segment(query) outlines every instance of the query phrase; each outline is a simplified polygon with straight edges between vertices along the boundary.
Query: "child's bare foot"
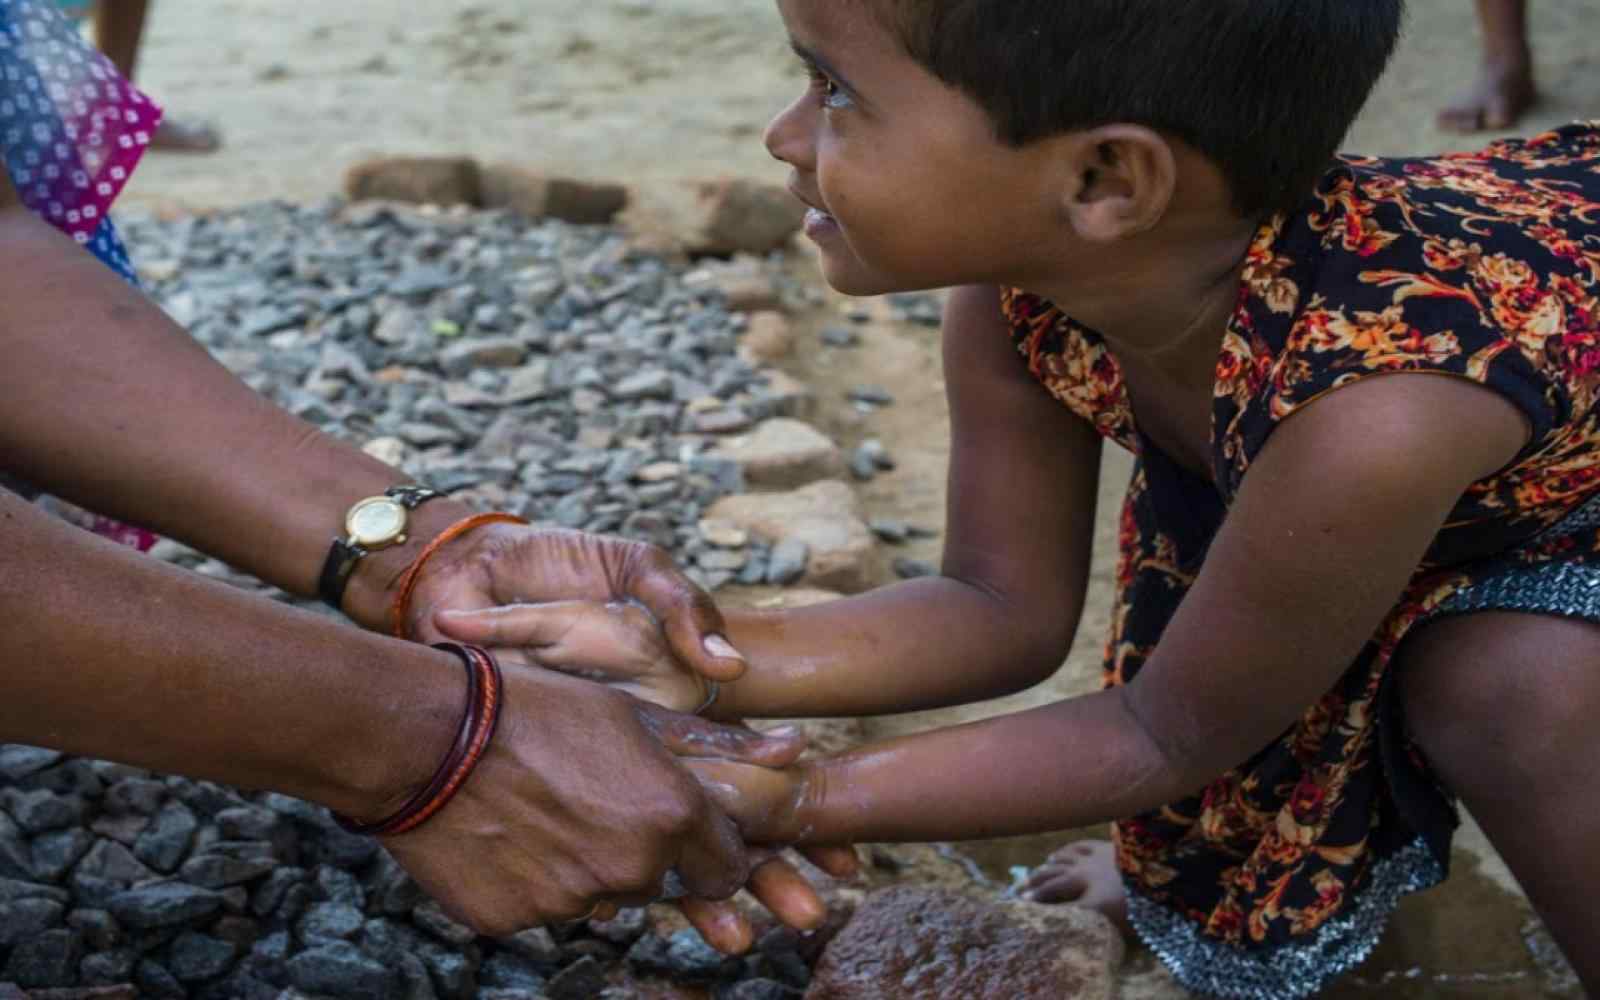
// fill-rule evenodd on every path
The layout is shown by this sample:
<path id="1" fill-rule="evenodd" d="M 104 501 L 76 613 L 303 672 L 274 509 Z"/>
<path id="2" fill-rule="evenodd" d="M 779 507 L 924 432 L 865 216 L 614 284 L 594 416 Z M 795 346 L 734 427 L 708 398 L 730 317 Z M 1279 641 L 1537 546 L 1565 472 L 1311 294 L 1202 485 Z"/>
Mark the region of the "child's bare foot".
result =
<path id="1" fill-rule="evenodd" d="M 1509 128 L 1538 100 L 1530 60 L 1515 59 L 1498 65 L 1485 65 L 1478 80 L 1438 115 L 1439 126 L 1445 130 L 1464 133 Z"/>
<path id="2" fill-rule="evenodd" d="M 1073 903 L 1096 910 L 1110 919 L 1126 934 L 1130 934 L 1126 891 L 1116 865 L 1114 847 L 1109 841 L 1078 841 L 1054 852 L 1032 872 L 1021 891 L 1022 898 L 1041 903 Z"/>

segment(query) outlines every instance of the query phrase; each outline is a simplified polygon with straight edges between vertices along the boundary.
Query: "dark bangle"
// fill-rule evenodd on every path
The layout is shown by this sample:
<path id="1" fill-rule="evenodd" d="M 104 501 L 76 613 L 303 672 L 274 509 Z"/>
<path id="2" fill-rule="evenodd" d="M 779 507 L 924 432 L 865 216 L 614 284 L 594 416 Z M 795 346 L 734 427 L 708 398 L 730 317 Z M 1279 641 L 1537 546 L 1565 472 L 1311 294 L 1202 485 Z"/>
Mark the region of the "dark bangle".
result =
<path id="1" fill-rule="evenodd" d="M 395 836 L 414 830 L 442 809 L 460 789 L 489 746 L 495 732 L 503 699 L 503 678 L 500 667 L 491 654 L 479 647 L 450 643 L 440 643 L 432 647 L 453 653 L 461 660 L 468 677 L 467 704 L 452 747 L 428 783 L 410 798 L 393 814 L 382 820 L 366 823 L 335 813 L 334 817 L 341 827 L 352 833 L 377 836 Z"/>

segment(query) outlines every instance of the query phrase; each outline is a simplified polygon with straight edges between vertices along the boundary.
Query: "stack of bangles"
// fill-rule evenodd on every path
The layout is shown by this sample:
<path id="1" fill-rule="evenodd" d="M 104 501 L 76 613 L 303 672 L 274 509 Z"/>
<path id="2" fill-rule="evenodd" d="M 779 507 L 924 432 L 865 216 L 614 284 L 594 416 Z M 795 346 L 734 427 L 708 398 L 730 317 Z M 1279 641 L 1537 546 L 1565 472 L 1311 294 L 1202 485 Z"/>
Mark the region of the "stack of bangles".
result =
<path id="1" fill-rule="evenodd" d="M 367 824 L 335 813 L 335 818 L 344 829 L 353 833 L 378 836 L 395 836 L 414 830 L 441 810 L 461 787 L 490 745 L 496 729 L 503 700 L 503 679 L 499 665 L 490 653 L 479 647 L 453 643 L 440 643 L 432 647 L 452 653 L 459 658 L 467 673 L 467 702 L 453 745 L 427 784 L 413 795 L 390 816 Z"/>

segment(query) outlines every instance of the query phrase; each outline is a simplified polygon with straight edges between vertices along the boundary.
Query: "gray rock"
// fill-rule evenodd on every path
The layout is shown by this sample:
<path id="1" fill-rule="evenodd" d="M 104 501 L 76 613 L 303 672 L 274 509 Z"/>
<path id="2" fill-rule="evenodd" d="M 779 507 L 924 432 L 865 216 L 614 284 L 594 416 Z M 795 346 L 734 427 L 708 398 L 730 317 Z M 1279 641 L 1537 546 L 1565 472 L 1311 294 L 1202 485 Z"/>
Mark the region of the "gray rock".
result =
<path id="1" fill-rule="evenodd" d="M 355 1000 L 390 1000 L 397 978 L 392 969 L 364 955 L 348 942 L 338 942 L 308 949 L 287 960 L 285 970 L 288 981 L 295 987 L 308 993 Z"/>
<path id="2" fill-rule="evenodd" d="M 447 375 L 458 377 L 479 368 L 515 368 L 524 361 L 528 352 L 527 346 L 513 336 L 492 338 L 463 340 L 452 345 L 439 353 L 438 364 Z"/>
<path id="3" fill-rule="evenodd" d="M 176 978 L 183 982 L 191 982 L 214 978 L 226 972 L 233 962 L 237 951 L 233 943 L 208 935 L 192 931 L 185 931 L 173 940 L 166 965 Z"/>
<path id="4" fill-rule="evenodd" d="M 70 893 L 63 889 L 29 880 L 0 878 L 0 904 L 20 899 L 41 898 L 51 899 L 64 903 L 70 899 Z"/>
<path id="5" fill-rule="evenodd" d="M 809 559 L 809 548 L 805 542 L 793 538 L 782 540 L 773 547 L 769 556 L 766 580 L 770 584 L 783 586 L 791 584 L 799 580 L 805 573 Z"/>
<path id="6" fill-rule="evenodd" d="M 33 878 L 31 852 L 15 822 L 5 812 L 0 812 L 0 878 L 29 880 Z"/>
<path id="7" fill-rule="evenodd" d="M 130 982 L 139 959 L 139 953 L 131 948 L 114 948 L 96 951 L 83 957 L 79 964 L 79 982 L 86 987 L 115 985 Z"/>
<path id="8" fill-rule="evenodd" d="M 0 777 L 10 782 L 14 782 L 56 764 L 63 756 L 57 751 L 17 744 L 0 744 Z"/>
<path id="9" fill-rule="evenodd" d="M 835 326 L 825 328 L 820 335 L 822 342 L 829 347 L 848 348 L 858 346 L 860 342 L 859 334 L 852 328 Z"/>
<path id="10" fill-rule="evenodd" d="M 846 396 L 853 402 L 874 407 L 891 405 L 894 401 L 893 395 L 884 387 L 875 385 L 860 385 L 849 388 Z"/>
<path id="11" fill-rule="evenodd" d="M 589 932 L 597 937 L 613 944 L 625 946 L 629 945 L 643 934 L 648 924 L 648 915 L 645 909 L 637 907 L 620 908 L 615 917 L 606 921 L 590 920 L 587 925 Z"/>
<path id="12" fill-rule="evenodd" d="M 412 913 L 412 919 L 420 928 L 437 938 L 447 943 L 459 946 L 469 943 L 477 937 L 476 932 L 448 916 L 435 901 L 427 900 L 415 908 Z"/>
<path id="13" fill-rule="evenodd" d="M 657 369 L 637 372 L 624 378 L 611 387 L 610 394 L 615 398 L 623 400 L 654 399 L 671 399 L 674 393 L 674 383 L 671 373 L 664 370 Z"/>
<path id="14" fill-rule="evenodd" d="M 274 870 L 278 864 L 272 856 L 259 855 L 252 858 L 236 858 L 215 854 L 206 854 L 191 858 L 179 868 L 179 877 L 190 884 L 212 889 L 221 889 L 251 881 Z"/>
<path id="15" fill-rule="evenodd" d="M 584 957 L 572 963 L 550 978 L 543 989 L 549 1000 L 589 1000 L 599 994 L 606 984 L 604 972 L 599 962 L 594 957 Z"/>
<path id="16" fill-rule="evenodd" d="M 86 946 L 92 949 L 103 950 L 116 948 L 122 943 L 123 935 L 121 929 L 108 911 L 89 908 L 80 908 L 68 912 L 66 916 L 66 925 L 82 933 Z"/>
<path id="17" fill-rule="evenodd" d="M 88 851 L 95 841 L 94 836 L 80 826 L 36 836 L 31 846 L 31 862 L 36 877 L 52 881 L 58 880 Z"/>
<path id="18" fill-rule="evenodd" d="M 422 947 L 418 953 L 438 993 L 447 1000 L 468 1000 L 477 988 L 480 963 L 476 950 L 471 948 L 461 951 L 449 950 L 430 943 Z"/>
<path id="19" fill-rule="evenodd" d="M 421 890 L 414 881 L 386 851 L 381 851 L 375 862 L 373 871 L 369 876 L 369 887 L 368 894 L 376 911 L 387 916 L 399 916 L 407 914 L 422 901 L 423 897 Z"/>
<path id="20" fill-rule="evenodd" d="M 627 962 L 641 972 L 664 975 L 681 982 L 698 983 L 710 982 L 722 977 L 727 970 L 736 963 L 709 946 L 694 930 L 682 930 L 667 938 L 652 934 L 641 937 L 627 953 Z"/>
<path id="21" fill-rule="evenodd" d="M 940 572 L 939 567 L 925 560 L 904 557 L 894 559 L 893 568 L 897 576 L 903 579 L 938 576 Z"/>
<path id="22" fill-rule="evenodd" d="M 874 478 L 880 470 L 872 455 L 857 447 L 851 454 L 848 465 L 850 472 L 855 479 L 865 482 Z"/>
<path id="23" fill-rule="evenodd" d="M 0 903 L 0 948 L 9 947 L 37 936 L 47 930 L 60 924 L 66 908 L 60 901 L 43 898 L 29 898 Z"/>
<path id="24" fill-rule="evenodd" d="M 875 469 L 881 471 L 891 471 L 896 468 L 896 463 L 881 441 L 875 438 L 870 438 L 861 442 L 853 454 L 852 461 L 870 462 Z"/>
<path id="25" fill-rule="evenodd" d="M 109 906 L 112 899 L 127 889 L 127 883 L 93 876 L 75 870 L 69 880 L 72 900 L 79 906 L 94 908 L 105 908 Z"/>
<path id="26" fill-rule="evenodd" d="M 457 279 L 444 269 L 434 266 L 422 265 L 408 269 L 390 282 L 388 290 L 391 294 L 399 296 L 420 296 L 446 289 L 455 284 Z"/>
<path id="27" fill-rule="evenodd" d="M 57 927 L 17 944 L 0 975 L 0 980 L 8 981 L 29 989 L 68 987 L 75 985 L 82 948 L 81 938 L 76 931 Z"/>
<path id="28" fill-rule="evenodd" d="M 144 778 L 127 778 L 113 784 L 106 790 L 102 807 L 112 814 L 135 814 L 149 816 L 155 814 L 167 797 L 167 787 L 160 781 Z"/>
<path id="29" fill-rule="evenodd" d="M 183 986 L 172 973 L 156 961 L 149 959 L 142 959 L 135 968 L 134 981 L 138 988 L 141 997 L 171 998 L 185 998 L 187 994 Z"/>
<path id="30" fill-rule="evenodd" d="M 883 541 L 892 544 L 904 544 L 911 536 L 910 527 L 902 521 L 883 519 L 877 519 L 869 522 L 869 527 L 873 534 Z"/>
<path id="31" fill-rule="evenodd" d="M 20 792 L 14 789 L 5 789 L 0 795 L 0 802 L 22 830 L 34 834 L 50 830 L 60 829 L 80 822 L 84 813 L 84 802 L 76 797 L 63 796 L 44 789 L 27 792 Z"/>
<path id="32" fill-rule="evenodd" d="M 127 884 L 154 878 L 156 873 L 142 863 L 123 845 L 114 841 L 101 839 L 94 844 L 78 864 L 76 875 L 89 876 Z"/>
<path id="33" fill-rule="evenodd" d="M 398 957 L 395 963 L 395 968 L 398 979 L 397 987 L 398 991 L 396 1000 L 439 1000 L 439 995 L 434 986 L 434 981 L 428 967 L 419 956 L 411 954 L 405 954 Z"/>
<path id="34" fill-rule="evenodd" d="M 256 889 L 251 901 L 250 909 L 257 917 L 264 917 L 276 910 L 290 888 L 304 882 L 308 874 L 305 870 L 297 867 L 279 867 L 273 871 Z"/>
<path id="35" fill-rule="evenodd" d="M 133 854 L 138 860 L 162 872 L 170 872 L 177 868 L 187 851 L 199 824 L 193 812 L 180 802 L 168 802 L 157 814 L 135 843 Z"/>
<path id="36" fill-rule="evenodd" d="M 279 829 L 280 819 L 278 814 L 264 807 L 251 805 L 226 809 L 216 814 L 215 819 L 220 836 L 228 839 L 249 840 L 270 840 Z"/>
<path id="37" fill-rule="evenodd" d="M 548 929 L 540 927 L 527 929 L 511 936 L 497 940 L 501 947 L 523 958 L 540 965 L 553 965 L 560 962 L 562 955 L 561 948 Z"/>
<path id="38" fill-rule="evenodd" d="M 138 929 L 159 928 L 194 924 L 216 914 L 223 906 L 222 898 L 217 892 L 176 882 L 166 882 L 142 886 L 127 890 L 113 897 L 107 908 L 123 926 Z"/>
<path id="39" fill-rule="evenodd" d="M 366 921 L 360 909 L 343 903 L 325 902 L 311 905 L 296 923 L 296 937 L 308 947 L 339 940 L 348 940 L 361 931 Z"/>
<path id="40" fill-rule="evenodd" d="M 534 964 L 525 959 L 507 952 L 500 952 L 486 960 L 479 970 L 479 982 L 481 986 L 506 989 L 520 989 L 538 992 L 543 990 L 546 980 Z"/>
<path id="41" fill-rule="evenodd" d="M 315 872 L 315 880 L 319 889 L 328 901 L 347 905 L 359 910 L 366 906 L 366 894 L 360 882 L 354 875 L 330 865 L 320 865 Z"/>

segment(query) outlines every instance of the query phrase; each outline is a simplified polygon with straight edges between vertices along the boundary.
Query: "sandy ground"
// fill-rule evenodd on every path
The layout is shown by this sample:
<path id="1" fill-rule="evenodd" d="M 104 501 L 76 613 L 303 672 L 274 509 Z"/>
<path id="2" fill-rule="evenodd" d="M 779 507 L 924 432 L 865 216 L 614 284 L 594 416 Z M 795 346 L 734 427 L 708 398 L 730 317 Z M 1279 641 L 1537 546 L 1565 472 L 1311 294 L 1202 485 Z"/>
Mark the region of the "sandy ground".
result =
<path id="1" fill-rule="evenodd" d="M 464 153 L 638 185 L 660 197 L 675 181 L 725 173 L 782 179 L 758 142 L 763 123 L 803 85 L 769 0 L 452 0 L 423 4 L 352 0 L 332 5 L 293 0 L 159 0 L 140 81 L 175 114 L 208 118 L 224 129 L 226 149 L 208 157 L 151 156 L 134 183 L 128 200 L 149 205 L 203 207 L 271 198 L 312 199 L 337 191 L 344 166 L 373 153 Z M 937 526 L 942 520 L 946 414 L 932 332 L 884 321 L 872 324 L 864 349 L 846 354 L 821 347 L 814 334 L 844 303 L 835 301 L 803 322 L 809 332 L 792 369 L 812 382 L 824 404 L 820 421 L 846 445 L 872 434 L 889 441 L 901 467 L 864 490 L 871 512 Z M 1524 935 L 1532 915 L 1503 866 L 1470 823 L 1462 835 L 1451 885 L 1407 904 L 1375 960 L 1338 995 L 1544 997 Z M 1475 29 L 1467 0 L 1415 0 L 1401 55 L 1346 145 L 1350 150 L 1393 155 L 1463 148 L 1476 141 L 1442 134 L 1433 127 L 1433 109 L 1469 82 L 1476 69 Z M 1540 81 L 1548 97 L 1518 132 L 1600 114 L 1600 0 L 1537 0 L 1534 29 Z M 1127 468 L 1125 457 L 1109 456 L 1105 473 L 1092 598 L 1070 660 L 1053 681 L 1023 696 L 978 708 L 876 721 L 880 736 L 1041 703 L 1094 686 L 1107 616 L 1106 586 L 1114 553 L 1112 523 Z M 1034 861 L 1058 837 L 988 845 L 975 852 L 992 871 Z M 892 388 L 897 404 L 866 418 L 839 404 L 843 386 L 873 380 Z M 1128 997 L 1173 996 L 1157 976 L 1132 977 Z M 923 542 L 909 554 L 937 558 L 937 542 Z M 814 275 L 802 252 L 794 267 Z"/>

